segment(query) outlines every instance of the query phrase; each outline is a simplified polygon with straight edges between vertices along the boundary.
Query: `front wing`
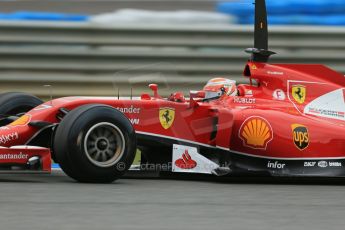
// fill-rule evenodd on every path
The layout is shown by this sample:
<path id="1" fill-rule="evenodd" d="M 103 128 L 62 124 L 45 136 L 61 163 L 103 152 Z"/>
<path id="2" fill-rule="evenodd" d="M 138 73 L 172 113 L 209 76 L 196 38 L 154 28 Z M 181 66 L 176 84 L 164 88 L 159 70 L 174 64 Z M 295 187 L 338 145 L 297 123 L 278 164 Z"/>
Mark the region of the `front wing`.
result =
<path id="1" fill-rule="evenodd" d="M 15 173 L 13 172 L 19 173 L 23 172 L 24 173 L 51 173 L 51 154 L 49 149 L 40 147 L 28 146 L 14 146 L 9 148 L 0 147 L 0 173 Z"/>

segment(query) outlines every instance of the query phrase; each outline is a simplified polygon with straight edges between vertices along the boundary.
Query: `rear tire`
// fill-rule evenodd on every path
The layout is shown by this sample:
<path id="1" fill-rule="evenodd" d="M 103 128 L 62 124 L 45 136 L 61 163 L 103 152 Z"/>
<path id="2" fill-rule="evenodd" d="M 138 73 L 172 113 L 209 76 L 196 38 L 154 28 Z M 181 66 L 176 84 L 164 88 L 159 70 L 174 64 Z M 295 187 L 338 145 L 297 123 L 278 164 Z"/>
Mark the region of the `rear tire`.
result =
<path id="1" fill-rule="evenodd" d="M 53 144 L 54 153 L 61 167 L 66 174 L 77 181 L 87 183 L 109 183 L 121 177 L 129 168 L 133 162 L 136 152 L 136 137 L 134 129 L 129 120 L 119 111 L 111 107 L 103 105 L 92 104 L 79 107 L 66 115 L 57 128 Z"/>

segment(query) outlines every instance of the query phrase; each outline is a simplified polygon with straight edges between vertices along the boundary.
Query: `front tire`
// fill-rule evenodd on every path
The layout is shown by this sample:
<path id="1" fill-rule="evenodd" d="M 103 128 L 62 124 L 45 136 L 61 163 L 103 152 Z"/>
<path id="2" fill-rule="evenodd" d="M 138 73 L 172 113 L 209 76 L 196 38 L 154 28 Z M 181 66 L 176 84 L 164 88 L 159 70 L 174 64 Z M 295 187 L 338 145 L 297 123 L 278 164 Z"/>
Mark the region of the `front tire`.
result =
<path id="1" fill-rule="evenodd" d="M 24 93 L 10 92 L 11 93 L 6 93 L 0 94 L 0 115 L 3 116 L 13 116 L 20 115 L 29 111 L 34 108 L 43 103 L 44 102 L 40 99 L 32 95 Z M 12 121 L 5 118 L 6 119 L 0 119 L 0 126 L 4 126 L 12 122 Z"/>
<path id="2" fill-rule="evenodd" d="M 119 111 L 109 106 L 93 104 L 82 106 L 68 113 L 59 125 L 56 131 L 53 144 L 54 153 L 58 162 L 65 173 L 74 179 L 80 182 L 91 183 L 109 183 L 117 179 L 127 171 L 133 162 L 136 152 L 136 137 L 134 129 L 129 120 Z"/>

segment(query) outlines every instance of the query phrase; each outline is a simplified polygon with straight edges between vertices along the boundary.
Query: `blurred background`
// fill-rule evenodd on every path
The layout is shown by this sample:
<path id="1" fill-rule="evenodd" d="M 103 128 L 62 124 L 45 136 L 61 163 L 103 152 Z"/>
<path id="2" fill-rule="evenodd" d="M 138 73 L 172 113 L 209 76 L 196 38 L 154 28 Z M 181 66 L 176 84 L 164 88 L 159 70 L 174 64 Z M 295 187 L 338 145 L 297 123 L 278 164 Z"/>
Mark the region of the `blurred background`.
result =
<path id="1" fill-rule="evenodd" d="M 0 2 L 0 91 L 24 91 L 48 99 L 51 90 L 42 85 L 51 85 L 54 97 L 73 95 L 83 95 L 116 96 L 119 88 L 121 96 L 129 96 L 132 87 L 134 96 L 149 91 L 146 86 L 150 83 L 159 83 L 162 94 L 166 96 L 173 91 L 184 91 L 187 95 L 189 90 L 198 90 L 212 77 L 224 76 L 235 79 L 240 83 L 247 81 L 242 76 L 243 67 L 249 56 L 242 51 L 253 46 L 253 0 L 236 1 L 196 0 L 9 0 Z M 286 0 L 282 1 L 267 0 L 270 26 L 270 49 L 279 54 L 272 58 L 272 62 L 303 63 L 317 63 L 324 64 L 340 72 L 345 73 L 344 53 L 345 47 L 345 0 Z"/>

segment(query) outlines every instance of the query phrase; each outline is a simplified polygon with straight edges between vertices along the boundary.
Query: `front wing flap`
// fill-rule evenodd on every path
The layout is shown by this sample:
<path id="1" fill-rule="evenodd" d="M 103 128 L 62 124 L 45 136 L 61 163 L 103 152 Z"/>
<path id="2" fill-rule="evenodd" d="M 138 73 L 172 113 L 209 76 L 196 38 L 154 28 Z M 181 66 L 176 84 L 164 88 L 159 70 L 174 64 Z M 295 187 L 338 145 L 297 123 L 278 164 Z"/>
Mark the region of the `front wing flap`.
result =
<path id="1" fill-rule="evenodd" d="M 0 147 L 0 173 L 5 173 L 20 172 L 27 173 L 25 172 L 40 173 L 51 173 L 51 154 L 49 149 L 40 147 L 28 146 L 14 146 L 9 148 Z"/>

